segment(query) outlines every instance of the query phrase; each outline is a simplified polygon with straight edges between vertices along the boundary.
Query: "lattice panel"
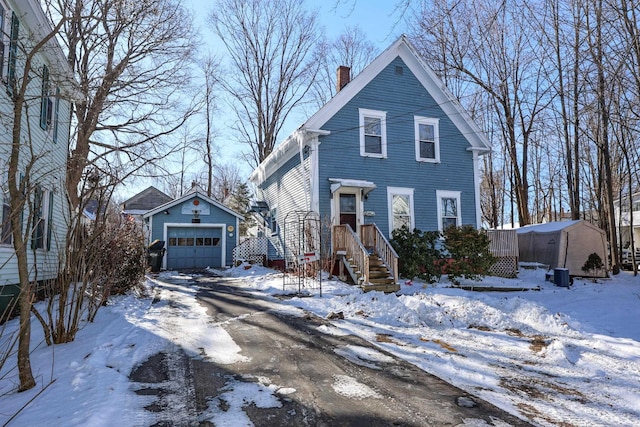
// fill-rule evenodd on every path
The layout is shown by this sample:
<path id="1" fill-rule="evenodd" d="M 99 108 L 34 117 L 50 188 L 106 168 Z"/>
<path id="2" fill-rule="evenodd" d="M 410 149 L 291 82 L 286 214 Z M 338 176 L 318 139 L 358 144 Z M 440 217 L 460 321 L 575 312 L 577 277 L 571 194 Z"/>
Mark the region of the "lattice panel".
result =
<path id="1" fill-rule="evenodd" d="M 233 255 L 234 265 L 237 265 L 239 260 L 244 260 L 253 264 L 264 265 L 267 257 L 268 249 L 268 241 L 266 237 L 259 237 L 255 238 L 249 238 L 233 249 Z"/>
<path id="2" fill-rule="evenodd" d="M 518 273 L 518 258 L 514 256 L 508 256 L 506 257 L 499 257 L 496 263 L 489 269 L 489 273 L 494 276 L 508 278 L 516 278 Z"/>

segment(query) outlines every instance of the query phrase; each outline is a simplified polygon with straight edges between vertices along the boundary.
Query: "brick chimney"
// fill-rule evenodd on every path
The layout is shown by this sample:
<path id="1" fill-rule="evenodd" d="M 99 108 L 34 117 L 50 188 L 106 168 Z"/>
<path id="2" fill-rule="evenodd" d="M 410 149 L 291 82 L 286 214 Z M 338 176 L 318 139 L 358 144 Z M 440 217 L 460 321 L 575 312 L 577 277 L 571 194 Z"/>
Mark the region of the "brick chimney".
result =
<path id="1" fill-rule="evenodd" d="M 337 92 L 338 92 L 347 85 L 350 81 L 350 67 L 344 66 L 339 66 L 337 70 Z"/>

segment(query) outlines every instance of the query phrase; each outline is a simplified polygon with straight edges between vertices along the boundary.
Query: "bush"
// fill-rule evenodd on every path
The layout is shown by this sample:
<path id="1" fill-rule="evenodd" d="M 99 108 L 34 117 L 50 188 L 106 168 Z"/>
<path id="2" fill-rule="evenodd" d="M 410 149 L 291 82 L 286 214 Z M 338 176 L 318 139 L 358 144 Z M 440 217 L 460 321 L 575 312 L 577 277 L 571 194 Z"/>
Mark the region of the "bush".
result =
<path id="1" fill-rule="evenodd" d="M 487 233 L 482 230 L 476 230 L 472 225 L 465 225 L 460 227 L 450 227 L 445 230 L 444 235 L 444 248 L 451 259 L 446 268 L 446 272 L 450 281 L 455 284 L 459 284 L 459 278 L 463 277 L 467 279 L 479 280 L 488 272 L 490 267 L 496 262 L 495 257 L 489 252 L 489 239 Z"/>
<path id="2" fill-rule="evenodd" d="M 405 225 L 401 228 L 393 231 L 391 243 L 399 257 L 399 274 L 403 277 L 411 279 L 418 278 L 432 284 L 441 278 L 441 270 L 442 254 L 439 248 L 439 239 L 441 235 L 438 231 L 430 231 L 422 232 L 415 228 L 412 233 Z"/>
<path id="3" fill-rule="evenodd" d="M 92 272 L 91 279 L 94 285 L 100 286 L 105 298 L 113 294 L 124 294 L 139 286 L 145 276 L 145 265 L 146 249 L 144 244 L 142 230 L 136 222 L 117 216 L 115 220 L 109 221 L 101 228 L 99 237 L 96 241 L 99 247 L 88 248 L 95 251 L 96 263 Z"/>
<path id="4" fill-rule="evenodd" d="M 603 268 L 604 266 L 603 262 L 601 258 L 598 254 L 594 252 L 589 255 L 587 260 L 582 267 L 582 271 L 586 273 L 599 270 Z"/>

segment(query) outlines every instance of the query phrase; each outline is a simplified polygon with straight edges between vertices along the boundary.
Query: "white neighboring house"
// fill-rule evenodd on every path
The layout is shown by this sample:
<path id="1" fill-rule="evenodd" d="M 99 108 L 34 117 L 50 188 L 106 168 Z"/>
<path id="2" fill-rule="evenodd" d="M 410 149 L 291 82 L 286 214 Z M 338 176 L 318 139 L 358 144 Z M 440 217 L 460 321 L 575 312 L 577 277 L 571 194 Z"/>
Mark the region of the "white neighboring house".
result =
<path id="1" fill-rule="evenodd" d="M 29 184 L 29 202 L 35 209 L 25 209 L 22 215 L 24 227 L 29 223 L 34 224 L 28 232 L 30 237 L 26 242 L 28 251 L 31 280 L 46 280 L 56 276 L 65 243 L 68 219 L 68 206 L 64 186 L 70 134 L 70 103 L 68 99 L 72 84 L 72 74 L 62 50 L 54 38 L 36 54 L 32 63 L 22 126 L 22 138 L 24 142 L 20 154 L 20 179 Z M 12 81 L 21 86 L 27 52 L 50 32 L 51 28 L 38 0 L 0 0 L 0 198 L 2 209 L 0 213 L 1 224 L 0 245 L 0 297 L 9 295 L 15 291 L 15 284 L 19 283 L 17 260 L 14 251 L 9 220 L 10 204 L 7 183 L 13 119 Z"/>
<path id="2" fill-rule="evenodd" d="M 619 238 L 623 249 L 630 249 L 631 241 L 633 241 L 636 249 L 636 258 L 640 257 L 640 192 L 637 192 L 632 195 L 632 203 L 630 207 L 628 198 L 623 198 L 621 202 L 618 200 L 614 201 L 616 223 L 619 233 Z M 626 255 L 623 252 L 623 258 Z M 623 265 L 626 260 L 623 259 Z M 630 259 L 626 262 L 630 263 Z"/>

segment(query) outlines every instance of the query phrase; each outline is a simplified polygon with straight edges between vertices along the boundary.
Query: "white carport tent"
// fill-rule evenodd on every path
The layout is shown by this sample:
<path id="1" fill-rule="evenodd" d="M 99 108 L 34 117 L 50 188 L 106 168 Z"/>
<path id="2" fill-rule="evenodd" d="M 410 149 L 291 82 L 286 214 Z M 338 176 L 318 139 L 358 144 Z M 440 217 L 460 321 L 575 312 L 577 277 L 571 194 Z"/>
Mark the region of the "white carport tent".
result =
<path id="1" fill-rule="evenodd" d="M 550 269 L 559 268 L 567 268 L 571 276 L 584 276 L 588 274 L 603 277 L 607 276 L 606 266 L 608 262 L 607 253 L 607 244 L 605 232 L 589 222 L 582 220 L 573 220 L 526 226 L 517 229 L 520 262 L 536 262 L 548 265 Z M 591 253 L 598 254 L 605 266 L 602 270 L 588 273 L 584 272 L 582 268 Z"/>

